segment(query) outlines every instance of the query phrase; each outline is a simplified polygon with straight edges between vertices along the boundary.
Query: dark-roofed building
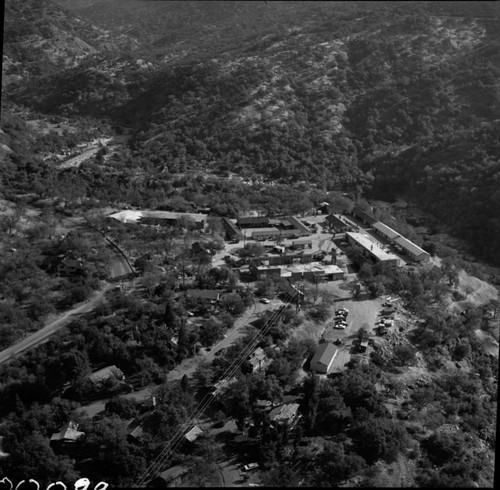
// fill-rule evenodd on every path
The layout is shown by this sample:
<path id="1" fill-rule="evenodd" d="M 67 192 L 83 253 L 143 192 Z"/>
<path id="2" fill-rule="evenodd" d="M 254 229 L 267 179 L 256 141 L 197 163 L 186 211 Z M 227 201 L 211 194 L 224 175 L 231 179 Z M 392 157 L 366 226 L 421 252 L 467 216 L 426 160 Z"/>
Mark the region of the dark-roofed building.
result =
<path id="1" fill-rule="evenodd" d="M 296 218 L 292 216 L 287 216 L 286 218 L 294 227 L 297 232 L 297 235 L 304 236 L 308 236 L 312 233 L 311 232 L 308 227 L 307 227 Z"/>
<path id="2" fill-rule="evenodd" d="M 319 346 L 310 362 L 310 366 L 311 370 L 316 371 L 320 373 L 328 374 L 331 368 L 338 351 L 336 347 L 332 344 L 328 342 L 324 342 Z"/>
<path id="3" fill-rule="evenodd" d="M 248 358 L 249 362 L 252 366 L 254 372 L 260 372 L 264 371 L 266 367 L 270 364 L 271 360 L 269 359 L 267 355 L 261 347 L 258 347 Z"/>
<path id="4" fill-rule="evenodd" d="M 234 223 L 229 219 L 224 217 L 222 220 L 223 225 L 227 236 L 229 240 L 233 240 L 237 239 L 239 240 L 243 239 L 243 235 Z"/>
<path id="5" fill-rule="evenodd" d="M 225 291 L 220 290 L 213 290 L 205 289 L 207 290 L 199 289 L 190 289 L 186 291 L 186 298 L 193 300 L 198 303 L 205 304 L 216 304 L 220 300 L 221 296 Z"/>
<path id="6" fill-rule="evenodd" d="M 240 228 L 254 228 L 269 227 L 270 221 L 268 217 L 238 217 L 237 223 Z"/>
<path id="7" fill-rule="evenodd" d="M 61 428 L 59 432 L 53 433 L 50 440 L 50 445 L 72 445 L 76 443 L 78 439 L 84 436 L 84 432 L 78 431 L 78 424 L 72 421 L 69 421 Z"/>
<path id="8" fill-rule="evenodd" d="M 78 274 L 82 274 L 84 270 L 84 264 L 81 258 L 70 253 L 62 257 L 57 266 L 57 271 L 58 275 L 63 276 L 73 276 Z"/>
<path id="9" fill-rule="evenodd" d="M 302 239 L 300 240 L 296 240 L 292 241 L 292 247 L 295 249 L 307 249 L 307 248 L 311 249 L 312 247 L 312 241 L 308 239 Z"/>
<path id="10" fill-rule="evenodd" d="M 355 206 L 352 211 L 352 215 L 359 219 L 361 221 L 365 224 L 370 226 L 377 222 L 377 221 L 371 214 L 364 211 L 358 206 Z"/>
<path id="11" fill-rule="evenodd" d="M 384 238 L 390 242 L 391 242 L 395 239 L 400 236 L 400 234 L 388 226 L 383 223 L 378 221 L 378 222 L 374 223 L 372 227 L 375 233 L 376 233 Z"/>
<path id="12" fill-rule="evenodd" d="M 406 254 L 412 259 L 419 262 L 424 262 L 430 259 L 430 254 L 409 240 L 401 236 L 394 239 L 394 243 L 401 247 Z"/>
<path id="13" fill-rule="evenodd" d="M 189 472 L 189 468 L 181 465 L 177 465 L 172 467 L 167 470 L 162 472 L 155 478 L 150 482 L 148 486 L 157 487 L 175 487 L 181 483 L 184 476 Z"/>
<path id="14" fill-rule="evenodd" d="M 342 233 L 351 229 L 349 225 L 333 214 L 329 214 L 329 215 L 325 217 L 325 221 L 331 230 L 335 232 L 336 233 Z"/>

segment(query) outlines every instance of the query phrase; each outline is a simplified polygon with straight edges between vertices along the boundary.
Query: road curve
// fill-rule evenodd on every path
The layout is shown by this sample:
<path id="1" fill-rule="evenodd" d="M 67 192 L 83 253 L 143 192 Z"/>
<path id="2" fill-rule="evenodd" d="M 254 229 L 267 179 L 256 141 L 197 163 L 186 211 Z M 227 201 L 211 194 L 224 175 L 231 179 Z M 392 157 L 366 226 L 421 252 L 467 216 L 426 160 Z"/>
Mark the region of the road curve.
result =
<path id="1" fill-rule="evenodd" d="M 46 325 L 40 330 L 21 340 L 12 346 L 0 352 L 0 365 L 13 357 L 27 350 L 35 347 L 46 341 L 52 335 L 72 320 L 74 315 L 90 312 L 102 298 L 105 292 L 113 286 L 108 283 L 104 283 L 104 285 L 89 299 L 62 314 L 60 317 Z"/>

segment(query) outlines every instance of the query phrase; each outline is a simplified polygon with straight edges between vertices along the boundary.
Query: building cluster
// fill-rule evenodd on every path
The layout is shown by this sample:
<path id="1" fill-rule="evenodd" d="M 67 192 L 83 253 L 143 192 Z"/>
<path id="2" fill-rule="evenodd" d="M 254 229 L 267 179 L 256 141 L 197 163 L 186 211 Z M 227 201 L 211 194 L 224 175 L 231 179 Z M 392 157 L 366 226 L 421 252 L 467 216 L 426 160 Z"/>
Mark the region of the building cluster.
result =
<path id="1" fill-rule="evenodd" d="M 309 236 L 311 234 L 311 230 L 296 218 L 292 216 L 277 218 L 271 218 L 270 217 L 240 217 L 235 222 L 227 218 L 222 219 L 226 234 L 230 240 L 240 240 L 244 238 L 250 238 L 257 241 L 270 240 L 290 239 Z"/>
<path id="2" fill-rule="evenodd" d="M 354 207 L 352 214 L 363 223 L 371 227 L 375 233 L 382 237 L 399 252 L 405 254 L 411 259 L 417 262 L 425 262 L 430 259 L 430 254 L 397 232 L 358 207 Z M 396 255 L 384 250 L 368 237 L 360 233 L 348 233 L 346 234 L 349 242 L 358 246 L 363 250 L 364 255 L 372 258 L 376 261 L 399 265 L 399 259 Z"/>
<path id="3" fill-rule="evenodd" d="M 264 277 L 285 278 L 293 282 L 304 280 L 315 282 L 320 282 L 344 279 L 344 271 L 336 265 L 315 261 L 314 255 L 294 254 L 287 255 L 267 256 L 251 259 L 249 262 L 249 267 L 254 276 L 260 279 Z"/>

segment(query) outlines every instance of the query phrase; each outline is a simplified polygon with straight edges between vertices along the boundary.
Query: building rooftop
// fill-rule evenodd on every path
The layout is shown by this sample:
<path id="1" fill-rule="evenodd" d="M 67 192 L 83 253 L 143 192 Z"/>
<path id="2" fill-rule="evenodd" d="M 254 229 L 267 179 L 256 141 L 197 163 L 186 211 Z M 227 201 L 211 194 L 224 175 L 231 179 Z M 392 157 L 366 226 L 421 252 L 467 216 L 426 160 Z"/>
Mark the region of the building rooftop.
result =
<path id="1" fill-rule="evenodd" d="M 269 218 L 267 217 L 239 217 L 237 221 L 238 225 L 253 225 L 268 224 L 269 222 Z"/>
<path id="2" fill-rule="evenodd" d="M 199 427 L 195 425 L 195 426 L 186 433 L 184 437 L 190 442 L 194 442 L 203 432 L 203 430 Z"/>
<path id="3" fill-rule="evenodd" d="M 167 484 L 183 475 L 187 473 L 190 470 L 186 467 L 181 465 L 177 465 L 172 467 L 167 470 L 160 473 L 159 477 L 164 480 Z"/>
<path id="4" fill-rule="evenodd" d="M 299 403 L 289 403 L 291 404 L 286 404 L 276 407 L 270 411 L 269 415 L 270 421 L 281 422 L 288 422 L 292 421 L 295 417 L 297 413 L 299 407 Z"/>
<path id="5" fill-rule="evenodd" d="M 318 348 L 315 353 L 310 362 L 311 364 L 318 363 L 322 364 L 327 366 L 335 355 L 337 348 L 332 344 L 328 342 L 323 342 Z"/>
<path id="6" fill-rule="evenodd" d="M 353 209 L 352 213 L 359 218 L 365 221 L 370 224 L 373 224 L 378 221 L 370 214 L 369 213 L 364 211 L 360 208 L 356 205 Z"/>
<path id="7" fill-rule="evenodd" d="M 177 220 L 183 217 L 191 218 L 196 222 L 206 221 L 207 215 L 198 213 L 186 213 L 165 211 L 145 210 L 125 210 L 109 215 L 110 218 L 116 219 L 125 223 L 136 223 L 144 218 L 172 220 Z"/>
<path id="8" fill-rule="evenodd" d="M 421 254 L 429 255 L 428 252 L 427 252 L 409 240 L 401 236 L 397 238 L 394 241 L 403 248 L 416 256 L 423 255 Z"/>
<path id="9" fill-rule="evenodd" d="M 388 238 L 392 240 L 393 239 L 399 236 L 400 236 L 400 234 L 388 226 L 383 223 L 379 221 L 372 225 L 373 228 L 381 232 Z"/>
<path id="10" fill-rule="evenodd" d="M 368 236 L 362 233 L 352 232 L 345 233 L 350 237 L 359 245 L 363 248 L 369 251 L 379 260 L 382 262 L 390 260 L 397 260 L 399 263 L 399 257 L 391 252 L 387 252 L 380 247 L 380 245 Z"/>
<path id="11" fill-rule="evenodd" d="M 57 441 L 74 442 L 84 435 L 84 432 L 78 431 L 78 424 L 72 421 L 70 421 L 64 425 L 59 432 L 53 433 L 50 440 L 53 441 Z"/>
<path id="12" fill-rule="evenodd" d="M 113 365 L 112 366 L 108 366 L 97 371 L 93 373 L 88 376 L 91 381 L 95 384 L 98 384 L 108 379 L 113 378 L 120 379 L 124 379 L 123 373 L 120 369 Z"/>
<path id="13" fill-rule="evenodd" d="M 334 226 L 341 227 L 347 227 L 348 225 L 339 218 L 336 216 L 332 214 L 330 214 L 325 217 L 325 221 Z"/>
<path id="14" fill-rule="evenodd" d="M 186 291 L 186 297 L 189 298 L 203 299 L 212 300 L 217 300 L 221 297 L 219 296 L 225 291 L 217 290 L 190 289 Z"/>

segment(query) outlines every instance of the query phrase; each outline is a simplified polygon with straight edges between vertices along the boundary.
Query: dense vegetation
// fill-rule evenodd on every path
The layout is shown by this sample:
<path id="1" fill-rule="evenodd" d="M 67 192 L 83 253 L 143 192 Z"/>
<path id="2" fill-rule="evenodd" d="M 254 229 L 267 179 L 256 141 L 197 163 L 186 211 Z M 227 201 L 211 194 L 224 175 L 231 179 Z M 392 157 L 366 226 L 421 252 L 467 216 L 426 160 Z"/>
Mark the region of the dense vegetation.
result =
<path id="1" fill-rule="evenodd" d="M 145 45 L 155 42 L 155 51 L 132 50 L 115 60 L 84 57 L 75 67 L 42 70 L 32 82 L 12 78 L 9 99 L 45 112 L 105 118 L 114 126 L 128 125 L 131 129 L 130 152 L 117 158 L 128 168 L 136 166 L 156 177 L 200 168 L 236 173 L 252 180 L 259 175 L 285 182 L 307 181 L 327 190 L 349 190 L 388 200 L 403 197 L 415 201 L 448 224 L 451 231 L 467 239 L 481 256 L 498 264 L 498 195 L 490 188 L 498 177 L 497 117 L 500 112 L 498 30 L 495 6 L 481 3 L 481 15 L 465 1 L 462 18 L 448 5 L 381 3 L 377 10 L 363 4 L 341 5 L 340 10 L 321 3 L 306 6 L 275 2 L 250 8 L 243 2 L 234 7 L 216 2 L 189 7 L 180 3 L 145 5 L 133 1 L 117 11 L 110 0 L 88 9 L 86 4 L 71 7 L 78 15 L 89 16 L 104 27 L 130 26 L 138 7 L 151 27 L 147 31 L 134 21 L 135 35 Z M 44 35 L 49 46 L 54 38 L 42 32 L 43 21 L 54 18 L 54 5 L 33 24 L 31 6 L 22 7 L 27 19 L 20 33 L 7 22 L 6 51 L 8 58 L 25 66 L 28 50 L 16 41 Z M 65 13 L 60 28 L 70 24 L 71 14 Z M 171 57 L 166 69 L 159 62 L 166 54 Z M 206 22 L 215 22 L 212 34 L 205 31 Z M 165 37 L 161 21 L 170 27 L 170 37 Z M 311 22 L 297 27 L 298 16 Z M 79 23 L 77 33 L 90 29 Z M 8 153 L 7 169 L 15 155 Z M 134 62 L 138 58 L 146 59 L 147 65 Z M 206 45 L 208 57 L 199 52 Z M 187 21 L 193 30 L 184 29 Z"/>

